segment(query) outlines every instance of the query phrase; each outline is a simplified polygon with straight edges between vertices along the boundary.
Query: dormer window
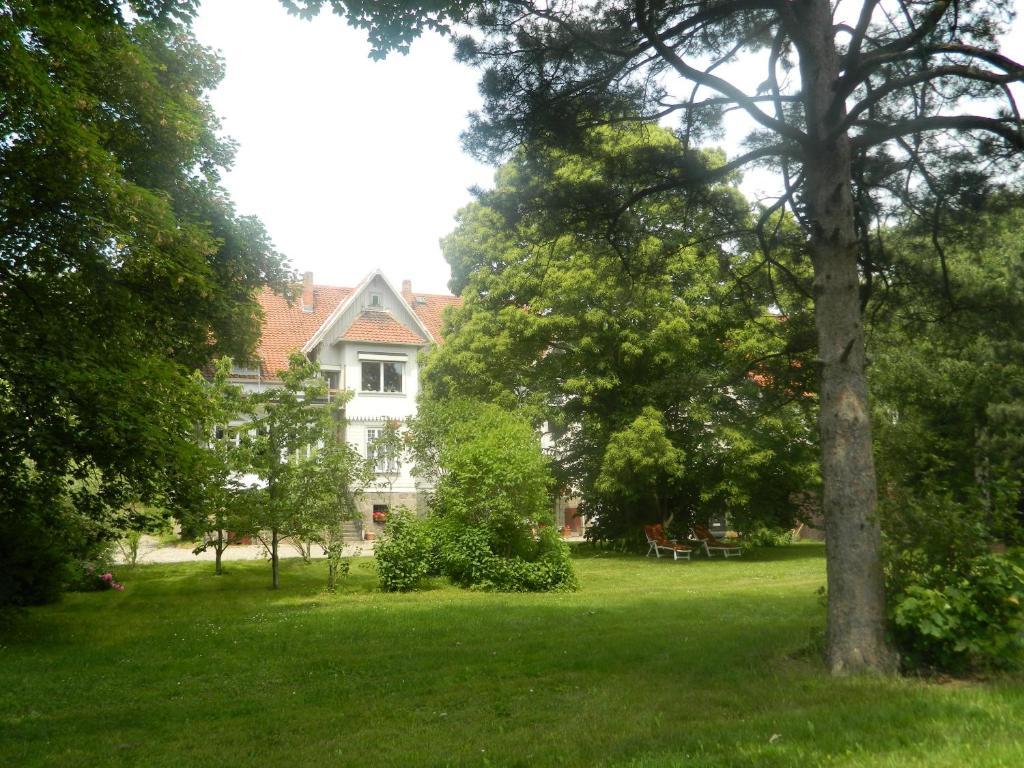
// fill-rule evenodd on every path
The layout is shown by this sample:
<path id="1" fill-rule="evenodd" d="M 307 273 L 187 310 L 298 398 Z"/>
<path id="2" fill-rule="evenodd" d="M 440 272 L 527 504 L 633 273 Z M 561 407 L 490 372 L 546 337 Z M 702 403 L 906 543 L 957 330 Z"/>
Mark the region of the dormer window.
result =
<path id="1" fill-rule="evenodd" d="M 260 375 L 260 368 L 257 361 L 248 361 L 238 362 L 232 361 L 230 373 L 233 376 L 238 376 L 255 377 Z"/>

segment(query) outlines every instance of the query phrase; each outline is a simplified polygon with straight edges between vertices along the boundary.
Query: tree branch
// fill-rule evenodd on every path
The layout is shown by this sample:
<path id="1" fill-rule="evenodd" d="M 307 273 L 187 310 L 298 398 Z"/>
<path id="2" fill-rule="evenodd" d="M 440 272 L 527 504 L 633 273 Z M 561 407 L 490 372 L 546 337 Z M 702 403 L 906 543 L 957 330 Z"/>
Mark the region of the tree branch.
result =
<path id="1" fill-rule="evenodd" d="M 900 90 L 943 77 L 956 77 L 999 85 L 1006 84 L 1020 80 L 1024 75 L 1001 74 L 967 65 L 968 66 L 944 66 L 926 70 L 905 78 L 888 81 L 879 88 L 872 91 L 867 97 L 851 107 L 843 123 L 838 126 L 834 135 L 844 131 L 852 125 L 860 114 L 889 95 Z"/>
<path id="2" fill-rule="evenodd" d="M 759 109 L 755 101 L 741 90 L 725 79 L 702 71 L 687 64 L 664 40 L 643 14 L 640 2 L 635 4 L 636 24 L 651 43 L 658 54 L 682 77 L 714 90 L 731 99 L 757 122 L 783 137 L 802 144 L 808 139 L 803 132 L 788 123 L 775 119 Z"/>
<path id="3" fill-rule="evenodd" d="M 901 51 L 880 55 L 874 54 L 849 68 L 840 79 L 837 90 L 837 98 L 845 99 L 876 70 L 885 65 L 913 59 L 918 60 L 947 55 L 959 55 L 983 61 L 1007 73 L 1013 73 L 1018 80 L 1024 80 L 1024 66 L 1014 60 L 995 51 L 959 43 L 948 43 L 926 46 L 920 46 L 911 51 Z"/>
<path id="4" fill-rule="evenodd" d="M 933 131 L 950 130 L 965 132 L 982 130 L 995 134 L 1003 138 L 1014 147 L 1024 150 L 1024 135 L 1013 121 L 970 115 L 925 117 L 889 124 L 872 121 L 856 121 L 853 126 L 863 128 L 862 134 L 851 138 L 851 147 L 858 151 L 897 138 L 913 134 Z"/>
<path id="5" fill-rule="evenodd" d="M 671 179 L 645 188 L 634 193 L 613 213 L 612 219 L 613 223 L 635 204 L 652 195 L 687 187 L 698 183 L 705 184 L 722 179 L 749 163 L 769 157 L 796 157 L 795 153 L 786 145 L 775 144 L 751 151 L 715 168 L 708 169 L 703 173 L 686 177 Z"/>

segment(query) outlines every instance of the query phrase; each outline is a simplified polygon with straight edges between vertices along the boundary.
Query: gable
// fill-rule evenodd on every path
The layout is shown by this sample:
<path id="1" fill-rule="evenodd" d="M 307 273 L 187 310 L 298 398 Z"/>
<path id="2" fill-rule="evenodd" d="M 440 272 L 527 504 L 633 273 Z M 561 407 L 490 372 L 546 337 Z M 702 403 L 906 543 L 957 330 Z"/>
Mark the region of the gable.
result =
<path id="1" fill-rule="evenodd" d="M 332 344 L 339 340 L 355 340 L 367 342 L 412 344 L 423 345 L 432 340 L 430 332 L 401 296 L 378 270 L 366 278 L 305 345 L 304 351 L 311 351 L 319 343 Z"/>
<path id="2" fill-rule="evenodd" d="M 407 280 L 401 293 L 394 289 L 378 269 L 353 288 L 312 284 L 312 275 L 307 275 L 313 300 L 306 310 L 298 299 L 291 305 L 281 296 L 265 288 L 258 297 L 264 316 L 263 326 L 257 352 L 260 362 L 259 376 L 264 380 L 278 381 L 278 372 L 287 368 L 289 355 L 296 351 L 310 353 L 320 343 L 332 344 L 339 340 L 367 343 L 425 345 L 432 341 L 441 342 L 442 315 L 446 307 L 461 304 L 461 298 L 449 295 L 414 293 Z M 373 305 L 373 294 L 379 296 L 379 304 Z"/>
<path id="3" fill-rule="evenodd" d="M 389 312 L 370 309 L 365 309 L 339 338 L 348 341 L 359 341 L 385 343 L 410 344 L 422 345 L 427 343 L 427 339 L 421 334 L 398 322 Z"/>

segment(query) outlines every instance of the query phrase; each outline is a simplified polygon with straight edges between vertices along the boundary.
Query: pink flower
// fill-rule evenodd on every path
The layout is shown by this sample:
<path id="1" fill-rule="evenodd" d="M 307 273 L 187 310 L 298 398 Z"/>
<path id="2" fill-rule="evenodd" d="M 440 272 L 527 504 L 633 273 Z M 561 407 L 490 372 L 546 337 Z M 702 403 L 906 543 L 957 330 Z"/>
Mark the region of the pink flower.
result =
<path id="1" fill-rule="evenodd" d="M 112 588 L 118 591 L 123 591 L 124 589 L 124 585 L 120 583 L 114 582 L 111 584 Z"/>
<path id="2" fill-rule="evenodd" d="M 101 574 L 100 579 L 107 582 L 111 582 L 113 578 L 113 576 L 111 572 L 106 572 L 106 573 Z"/>

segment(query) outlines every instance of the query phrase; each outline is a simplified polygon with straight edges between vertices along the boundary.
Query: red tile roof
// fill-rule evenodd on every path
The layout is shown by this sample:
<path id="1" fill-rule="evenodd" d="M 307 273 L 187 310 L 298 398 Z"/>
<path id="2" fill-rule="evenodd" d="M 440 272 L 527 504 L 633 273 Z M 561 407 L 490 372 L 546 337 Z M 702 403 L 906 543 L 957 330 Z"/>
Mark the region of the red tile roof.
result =
<path id="1" fill-rule="evenodd" d="M 287 369 L 289 353 L 300 350 L 339 306 L 352 295 L 354 288 L 314 285 L 314 312 L 303 312 L 300 299 L 290 306 L 284 298 L 265 288 L 258 298 L 264 314 L 263 330 L 257 350 L 261 363 L 261 377 L 276 381 L 278 371 Z M 426 344 L 427 340 L 415 330 L 402 325 L 387 312 L 367 311 L 349 327 L 343 338 L 347 340 L 388 343 Z M 449 295 L 423 294 L 414 292 L 402 295 L 437 342 L 441 342 L 442 313 L 446 307 L 461 304 L 461 298 Z"/>
<path id="2" fill-rule="evenodd" d="M 343 335 L 344 340 L 408 344 L 424 344 L 428 341 L 419 334 L 414 332 L 394 319 L 389 312 L 374 310 L 364 310 Z"/>
<path id="3" fill-rule="evenodd" d="M 258 299 L 264 314 L 264 323 L 260 341 L 257 348 L 257 353 L 261 361 L 261 375 L 266 378 L 277 379 L 277 372 L 288 368 L 288 358 L 291 352 L 299 351 L 306 341 L 317 331 L 330 315 L 352 292 L 352 288 L 325 286 L 314 286 L 314 308 L 312 312 L 303 312 L 301 299 L 297 300 L 290 306 L 282 296 L 276 294 L 265 288 Z"/>
<path id="4" fill-rule="evenodd" d="M 443 343 L 442 331 L 444 310 L 448 307 L 461 305 L 462 301 L 461 297 L 448 295 L 413 293 L 403 293 L 403 297 L 427 328 L 438 343 Z"/>

